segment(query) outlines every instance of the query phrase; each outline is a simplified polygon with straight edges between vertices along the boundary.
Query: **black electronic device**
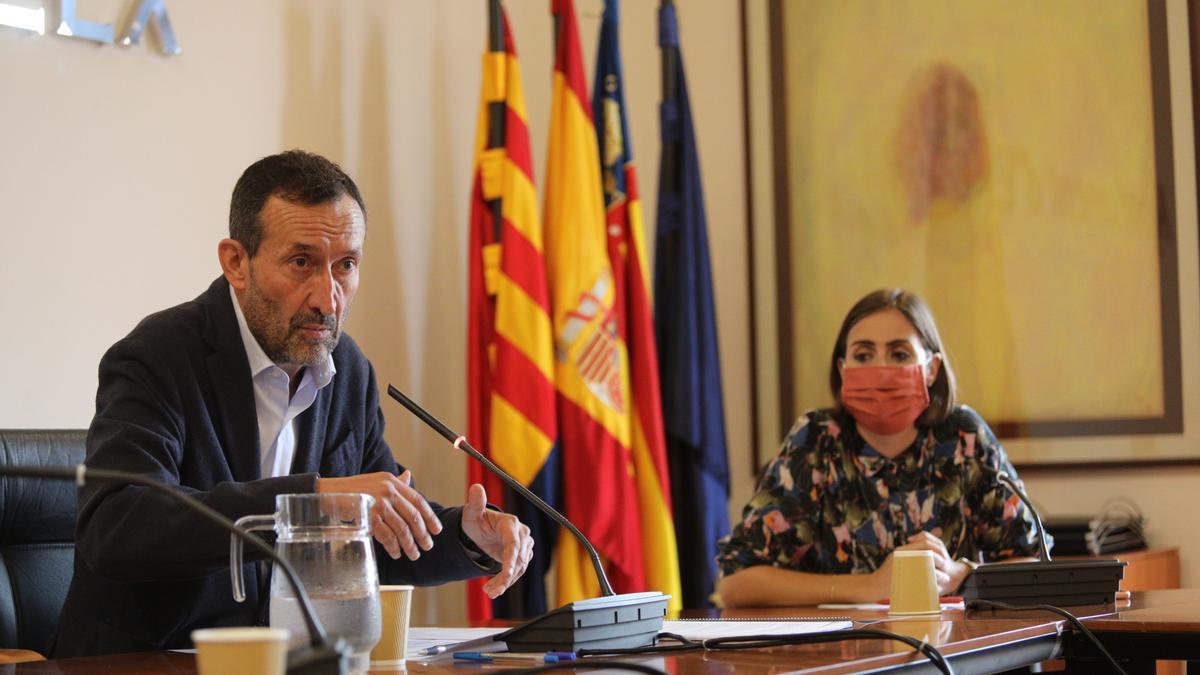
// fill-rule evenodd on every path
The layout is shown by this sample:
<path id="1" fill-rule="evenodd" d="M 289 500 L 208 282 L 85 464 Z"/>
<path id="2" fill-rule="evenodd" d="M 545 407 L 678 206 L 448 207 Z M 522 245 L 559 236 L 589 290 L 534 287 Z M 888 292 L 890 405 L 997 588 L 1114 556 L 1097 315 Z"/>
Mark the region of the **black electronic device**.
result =
<path id="1" fill-rule="evenodd" d="M 981 464 L 990 472 L 1028 507 L 1033 515 L 1041 549 L 1041 561 L 1018 563 L 997 563 L 980 565 L 965 580 L 960 591 L 967 607 L 986 607 L 985 603 L 975 601 L 998 601 L 1013 605 L 1028 605 L 1045 604 L 1057 606 L 1110 605 L 1115 603 L 1115 595 L 1123 576 L 1126 563 L 1113 560 L 1052 561 L 1046 542 L 1046 534 L 1039 512 L 1025 493 L 1006 472 Z"/>
<path id="2" fill-rule="evenodd" d="M 1044 524 L 1046 529 L 1054 539 L 1056 553 L 1070 555 L 1105 555 L 1147 548 L 1148 543 L 1145 531 L 1145 518 L 1136 504 L 1127 498 L 1118 496 L 1107 499 L 1094 516 L 1059 516 L 1047 518 Z"/>
<path id="3" fill-rule="evenodd" d="M 27 466 L 0 464 L 0 475 L 22 478 L 74 481 L 81 488 L 89 480 L 104 482 L 140 485 L 165 494 L 176 501 L 233 534 L 269 558 L 282 569 L 298 600 L 310 637 L 309 644 L 289 650 L 287 671 L 291 675 L 343 675 L 348 672 L 347 666 L 349 653 L 343 640 L 326 634 L 309 600 L 308 596 L 290 564 L 261 539 L 238 527 L 223 515 L 174 487 L 138 474 L 92 468 L 82 464 L 70 467 Z"/>
<path id="4" fill-rule="evenodd" d="M 1080 560 L 1076 561 L 1046 561 L 981 565 L 965 581 L 961 591 L 965 604 L 970 608 L 975 600 L 993 600 L 1015 605 L 1048 604 L 1058 606 L 1113 605 L 1126 563 L 1114 560 Z"/>
<path id="5" fill-rule="evenodd" d="M 635 648 L 653 644 L 667 612 L 669 595 L 657 592 L 615 594 L 608 581 L 597 551 L 579 529 L 564 516 L 469 444 L 463 436 L 457 434 L 393 386 L 389 384 L 387 393 L 447 440 L 479 462 L 520 495 L 574 535 L 588 553 L 602 591 L 602 597 L 569 603 L 497 635 L 496 639 L 506 643 L 512 652 L 576 651 L 580 649 L 598 649 Z"/>

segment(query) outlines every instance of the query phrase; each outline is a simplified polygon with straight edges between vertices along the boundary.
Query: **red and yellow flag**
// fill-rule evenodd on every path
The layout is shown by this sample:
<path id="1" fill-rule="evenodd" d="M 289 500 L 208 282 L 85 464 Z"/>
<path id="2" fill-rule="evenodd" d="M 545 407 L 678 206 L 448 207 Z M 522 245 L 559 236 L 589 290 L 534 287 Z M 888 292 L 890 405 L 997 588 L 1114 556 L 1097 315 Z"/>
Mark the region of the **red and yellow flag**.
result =
<path id="1" fill-rule="evenodd" d="M 609 579 L 618 593 L 645 589 L 640 518 L 631 443 L 631 403 L 627 353 L 616 308 L 617 286 L 607 253 L 604 206 L 597 143 L 582 62 L 578 29 L 572 0 L 552 0 L 552 12 L 558 23 L 545 194 L 546 257 L 554 340 L 555 382 L 558 391 L 560 443 L 563 463 L 563 502 L 567 516 L 586 534 L 606 561 Z M 572 537 L 560 534 L 557 550 L 558 604 L 598 596 L 598 587 L 587 555 Z"/>
<path id="2" fill-rule="evenodd" d="M 605 0 L 593 88 L 594 113 L 603 177 L 609 258 L 617 283 L 617 314 L 630 361 L 631 405 L 631 447 L 636 476 L 646 590 L 658 591 L 671 595 L 669 609 L 673 612 L 683 608 L 675 529 L 672 515 L 670 482 L 662 413 L 657 351 L 646 254 L 644 226 L 629 131 L 626 120 L 622 68 L 619 41 L 618 0 Z"/>
<path id="3" fill-rule="evenodd" d="M 555 370 L 541 221 L 538 214 L 525 106 L 518 58 L 506 15 L 496 1 L 493 14 L 500 24 L 491 31 L 489 49 L 484 53 L 481 101 L 478 117 L 469 247 L 468 432 L 483 453 L 535 492 L 540 492 L 535 480 L 553 481 L 540 473 L 552 453 L 557 433 L 554 378 Z M 502 484 L 475 462 L 468 462 L 470 482 L 483 482 L 492 503 L 504 504 Z M 467 606 L 472 620 L 491 618 L 491 603 L 481 590 L 481 580 L 471 583 Z M 543 583 L 533 573 L 527 583 Z M 516 511 L 524 504 L 508 504 Z"/>

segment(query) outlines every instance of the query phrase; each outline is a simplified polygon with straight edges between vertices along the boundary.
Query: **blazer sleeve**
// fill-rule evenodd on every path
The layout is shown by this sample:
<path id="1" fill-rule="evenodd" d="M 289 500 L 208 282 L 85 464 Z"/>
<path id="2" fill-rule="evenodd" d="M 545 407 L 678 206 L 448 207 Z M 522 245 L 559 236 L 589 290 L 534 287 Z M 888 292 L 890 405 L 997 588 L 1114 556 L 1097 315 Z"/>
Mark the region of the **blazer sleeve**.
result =
<path id="1" fill-rule="evenodd" d="M 248 514 L 272 514 L 276 494 L 313 491 L 316 474 L 307 474 L 240 482 L 234 480 L 213 429 L 189 428 L 184 406 L 200 404 L 187 400 L 197 388 L 196 383 L 182 384 L 180 374 L 162 361 L 159 349 L 141 340 L 126 338 L 109 350 L 100 363 L 96 414 L 89 430 L 87 466 L 136 473 L 177 488 L 232 520 Z M 162 493 L 142 486 L 89 483 L 80 489 L 76 546 L 84 562 L 97 574 L 119 582 L 162 581 L 197 578 L 228 567 L 229 533 Z"/>

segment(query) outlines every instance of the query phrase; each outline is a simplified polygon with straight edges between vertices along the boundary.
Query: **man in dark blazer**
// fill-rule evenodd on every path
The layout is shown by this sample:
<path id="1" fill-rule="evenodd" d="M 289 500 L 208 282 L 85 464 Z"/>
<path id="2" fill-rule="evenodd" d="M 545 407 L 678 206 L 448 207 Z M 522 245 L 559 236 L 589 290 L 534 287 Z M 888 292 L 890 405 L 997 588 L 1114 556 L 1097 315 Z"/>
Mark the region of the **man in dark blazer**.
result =
<path id="1" fill-rule="evenodd" d="M 260 160 L 247 169 L 234 189 L 229 236 L 217 247 L 223 274 L 197 299 L 149 316 L 105 354 L 100 365 L 96 413 L 88 433 L 87 465 L 134 472 L 180 487 L 230 519 L 274 512 L 276 494 L 357 491 L 376 497 L 371 519 L 382 581 L 396 583 L 433 584 L 492 574 L 484 589 L 494 598 L 522 575 L 533 550 L 527 528 L 510 515 L 487 509 L 482 486 L 472 485 L 466 506 L 449 508 L 429 503 L 411 487 L 409 472 L 401 473 L 383 436 L 384 423 L 373 368 L 342 326 L 356 290 L 366 228 L 365 207 L 356 185 L 338 166 L 319 156 L 294 150 Z M 56 657 L 190 647 L 192 629 L 261 623 L 266 619 L 266 586 L 257 565 L 246 563 L 247 601 L 233 602 L 228 568 L 229 535 L 163 496 L 139 486 L 88 483 L 80 492 L 74 577 L 61 615 Z"/>

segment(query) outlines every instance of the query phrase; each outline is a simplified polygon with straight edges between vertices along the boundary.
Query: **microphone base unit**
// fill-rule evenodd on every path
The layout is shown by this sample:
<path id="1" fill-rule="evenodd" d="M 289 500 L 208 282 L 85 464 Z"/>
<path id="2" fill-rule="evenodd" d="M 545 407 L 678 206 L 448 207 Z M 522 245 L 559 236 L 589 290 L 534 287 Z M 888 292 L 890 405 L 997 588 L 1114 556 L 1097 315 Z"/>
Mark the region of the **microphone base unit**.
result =
<path id="1" fill-rule="evenodd" d="M 496 640 L 505 642 L 511 652 L 578 651 L 584 649 L 613 649 L 634 648 L 652 645 L 667 613 L 669 595 L 656 592 L 642 592 L 606 596 L 570 603 L 497 635 Z"/>
<path id="2" fill-rule="evenodd" d="M 974 601 L 996 601 L 1018 606 L 1044 604 L 1059 606 L 1112 605 L 1127 563 L 1115 560 L 1058 561 L 979 565 L 963 583 L 961 593 L 967 608 L 986 608 L 985 604 Z"/>

